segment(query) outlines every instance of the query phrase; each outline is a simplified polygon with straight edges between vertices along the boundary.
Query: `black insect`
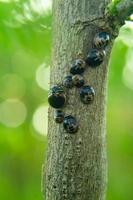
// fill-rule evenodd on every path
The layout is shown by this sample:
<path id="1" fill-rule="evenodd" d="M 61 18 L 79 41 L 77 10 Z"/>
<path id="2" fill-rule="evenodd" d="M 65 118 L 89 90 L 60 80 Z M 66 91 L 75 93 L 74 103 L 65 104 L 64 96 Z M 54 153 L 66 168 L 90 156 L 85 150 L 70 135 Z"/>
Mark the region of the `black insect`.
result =
<path id="1" fill-rule="evenodd" d="M 89 66 L 94 67 L 98 66 L 103 62 L 105 54 L 105 51 L 101 50 L 94 49 L 90 50 L 90 51 L 87 56 L 86 61 L 86 62 Z"/>
<path id="2" fill-rule="evenodd" d="M 77 87 L 82 87 L 84 84 L 84 80 L 83 76 L 82 76 L 78 74 L 74 75 L 72 78 L 73 84 Z"/>
<path id="3" fill-rule="evenodd" d="M 85 64 L 84 60 L 80 59 L 77 59 L 77 61 L 76 59 L 72 65 L 71 70 L 70 68 L 70 73 L 74 75 L 77 74 L 82 74 L 84 72 L 85 68 Z"/>
<path id="4" fill-rule="evenodd" d="M 54 115 L 54 119 L 56 123 L 62 123 L 64 119 L 64 112 L 61 110 L 55 110 Z"/>
<path id="5" fill-rule="evenodd" d="M 98 48 L 105 48 L 108 44 L 110 40 L 110 35 L 106 32 L 99 32 L 101 33 L 97 33 L 94 38 L 93 42 L 95 47 Z"/>
<path id="6" fill-rule="evenodd" d="M 63 107 L 66 101 L 66 98 L 64 90 L 62 86 L 54 85 L 50 90 L 48 96 L 48 101 L 49 103 L 52 107 L 58 109 L 56 108 L 60 108 Z"/>
<path id="7" fill-rule="evenodd" d="M 72 88 L 73 86 L 72 76 L 70 75 L 69 75 L 65 77 L 63 81 L 63 86 L 67 88 Z"/>
<path id="8" fill-rule="evenodd" d="M 69 133 L 72 134 L 77 132 L 78 130 L 78 124 L 76 118 L 70 115 L 69 115 L 65 117 L 64 116 L 64 120 L 63 124 L 64 128 L 68 134 Z"/>
<path id="9" fill-rule="evenodd" d="M 81 101 L 85 104 L 89 104 L 93 102 L 95 94 L 95 93 L 94 89 L 90 86 L 88 85 L 83 86 L 80 90 L 80 97 Z"/>

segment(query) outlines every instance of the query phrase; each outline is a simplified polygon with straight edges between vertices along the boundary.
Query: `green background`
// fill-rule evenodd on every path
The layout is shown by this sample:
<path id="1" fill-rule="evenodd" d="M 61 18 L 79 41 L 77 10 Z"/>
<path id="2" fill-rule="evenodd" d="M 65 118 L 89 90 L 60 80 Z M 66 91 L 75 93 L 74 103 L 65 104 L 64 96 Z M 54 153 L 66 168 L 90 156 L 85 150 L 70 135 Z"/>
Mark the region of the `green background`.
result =
<path id="1" fill-rule="evenodd" d="M 47 98 L 49 71 L 51 52 L 51 22 L 52 20 L 50 7 L 48 0 L 40 1 L 42 0 L 34 1 L 8 1 L 0 1 L 0 200 L 42 200 L 41 187 L 41 166 L 45 158 L 45 153 L 47 141 L 46 139 L 47 119 Z M 107 111 L 107 126 L 108 172 L 109 176 L 108 185 L 107 200 L 133 200 L 133 102 L 133 26 L 133 22 L 127 22 L 121 29 L 119 36 L 114 43 L 109 66 L 110 70 L 109 77 L 108 104 Z"/>

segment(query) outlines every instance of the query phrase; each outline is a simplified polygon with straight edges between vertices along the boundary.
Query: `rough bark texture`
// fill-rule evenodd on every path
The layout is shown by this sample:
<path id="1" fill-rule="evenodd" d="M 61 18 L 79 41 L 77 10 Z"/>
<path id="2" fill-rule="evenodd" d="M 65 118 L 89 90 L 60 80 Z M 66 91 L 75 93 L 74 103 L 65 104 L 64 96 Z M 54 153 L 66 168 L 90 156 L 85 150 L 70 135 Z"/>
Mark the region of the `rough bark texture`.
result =
<path id="1" fill-rule="evenodd" d="M 80 127 L 78 132 L 74 135 L 70 135 L 65 132 L 62 124 L 60 125 L 56 124 L 53 119 L 53 114 L 54 110 L 50 107 L 49 112 L 48 146 L 47 154 L 47 158 L 43 176 L 44 180 L 42 188 L 46 200 L 103 200 L 106 188 L 106 147 L 105 136 L 106 125 L 105 116 L 106 94 L 108 67 L 107 65 L 111 47 L 111 43 L 106 50 L 107 55 L 102 65 L 94 69 L 88 67 L 84 74 L 85 82 L 94 87 L 96 94 L 94 102 L 90 105 L 86 105 L 82 104 L 79 98 L 79 90 L 75 88 L 68 91 L 67 96 L 68 100 L 66 105 L 63 109 L 66 115 L 71 114 L 77 118 Z M 65 75 L 69 74 L 70 65 L 73 60 L 80 57 L 85 58 L 88 52 L 92 47 L 93 36 L 102 28 L 104 17 L 105 9 L 110 0 L 53 0 L 53 53 L 51 71 L 51 85 L 61 83 Z M 46 174 L 46 180 L 45 177 L 45 172 Z"/>

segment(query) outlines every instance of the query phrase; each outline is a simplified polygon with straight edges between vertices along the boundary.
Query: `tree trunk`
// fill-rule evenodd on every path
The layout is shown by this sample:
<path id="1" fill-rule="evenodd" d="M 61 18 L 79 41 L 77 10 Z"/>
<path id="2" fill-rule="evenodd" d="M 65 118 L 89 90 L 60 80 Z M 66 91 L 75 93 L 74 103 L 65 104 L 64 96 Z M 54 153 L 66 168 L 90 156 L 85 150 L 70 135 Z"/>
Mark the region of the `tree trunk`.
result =
<path id="1" fill-rule="evenodd" d="M 79 123 L 79 131 L 73 135 L 66 133 L 62 126 L 54 122 L 53 117 L 54 109 L 49 108 L 48 141 L 47 159 L 46 161 L 44 177 L 46 177 L 42 187 L 45 191 L 44 199 L 49 200 L 101 200 L 105 199 L 106 181 L 106 122 L 105 118 L 106 112 L 106 95 L 108 67 L 108 60 L 111 47 L 111 43 L 106 50 L 106 56 L 102 65 L 94 69 L 89 67 L 85 71 L 84 76 L 85 82 L 93 87 L 96 93 L 95 98 L 93 103 L 89 105 L 82 104 L 79 97 L 79 90 L 76 88 L 70 89 L 67 94 L 67 104 L 63 110 L 66 115 L 70 114 L 76 117 Z M 53 51 L 51 71 L 51 85 L 61 83 L 64 77 L 69 74 L 70 66 L 72 61 L 79 57 L 85 59 L 88 52 L 92 47 L 92 42 L 95 34 L 100 30 L 104 20 L 105 13 L 105 9 L 110 0 L 63 0 L 53 0 Z"/>

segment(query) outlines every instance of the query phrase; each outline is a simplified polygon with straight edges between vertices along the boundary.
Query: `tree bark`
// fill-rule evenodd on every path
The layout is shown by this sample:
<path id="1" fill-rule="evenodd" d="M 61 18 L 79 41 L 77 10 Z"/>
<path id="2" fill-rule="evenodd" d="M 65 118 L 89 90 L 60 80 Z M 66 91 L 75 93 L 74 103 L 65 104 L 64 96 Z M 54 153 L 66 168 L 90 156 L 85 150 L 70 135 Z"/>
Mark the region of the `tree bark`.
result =
<path id="1" fill-rule="evenodd" d="M 94 69 L 88 67 L 85 72 L 84 75 L 85 82 L 93 87 L 96 93 L 94 102 L 90 105 L 85 105 L 81 103 L 79 96 L 79 90 L 76 88 L 70 89 L 67 93 L 67 103 L 63 110 L 67 116 L 70 114 L 76 117 L 79 123 L 79 131 L 75 134 L 71 135 L 65 132 L 62 124 L 58 125 L 53 119 L 53 115 L 54 109 L 49 108 L 48 143 L 47 157 L 45 167 L 43 167 L 43 178 L 44 180 L 42 186 L 44 197 L 47 200 L 103 200 L 105 197 L 107 168 L 106 155 L 106 102 L 108 67 L 108 61 L 112 44 L 111 42 L 106 49 L 106 56 L 103 63 L 98 67 Z M 73 60 L 77 58 L 86 58 L 87 53 L 92 47 L 92 42 L 95 34 L 106 27 L 104 27 L 105 13 L 105 9 L 110 0 L 70 0 L 66 1 L 60 0 L 53 0 L 53 48 L 51 72 L 51 85 L 62 83 L 64 76 L 69 74 L 70 66 Z"/>

